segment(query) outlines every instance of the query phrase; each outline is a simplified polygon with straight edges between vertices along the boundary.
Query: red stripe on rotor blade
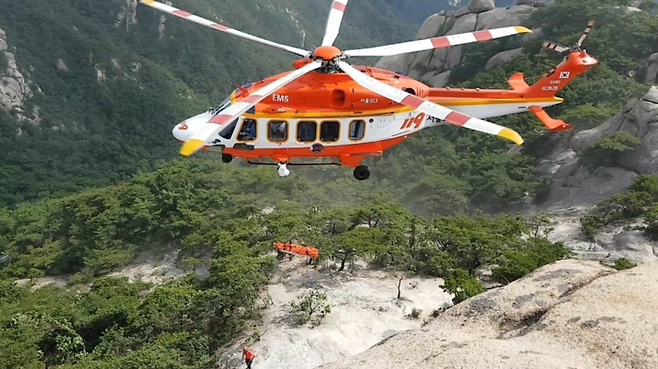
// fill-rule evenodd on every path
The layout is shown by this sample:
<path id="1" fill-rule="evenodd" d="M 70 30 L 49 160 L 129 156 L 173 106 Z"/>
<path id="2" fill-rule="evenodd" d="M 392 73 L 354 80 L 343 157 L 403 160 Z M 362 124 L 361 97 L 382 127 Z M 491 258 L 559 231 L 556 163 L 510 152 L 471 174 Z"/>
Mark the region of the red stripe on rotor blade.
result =
<path id="1" fill-rule="evenodd" d="M 337 1 L 334 1 L 332 5 L 332 8 L 337 10 L 341 12 L 345 12 L 346 6 L 343 4 Z"/>
<path id="2" fill-rule="evenodd" d="M 230 29 L 229 27 L 216 23 L 214 23 L 210 25 L 212 26 L 211 27 L 215 28 L 219 30 L 224 31 Z"/>
<path id="3" fill-rule="evenodd" d="M 449 114 L 448 114 L 444 120 L 452 124 L 463 126 L 469 119 L 470 121 L 470 117 L 460 113 L 454 111 Z"/>
<path id="4" fill-rule="evenodd" d="M 493 39 L 493 37 L 490 31 L 486 30 L 480 30 L 482 31 L 477 31 L 473 32 L 474 35 L 477 41 L 485 41 Z"/>
<path id="5" fill-rule="evenodd" d="M 418 108 L 421 104 L 425 102 L 426 101 L 413 95 L 409 95 L 403 99 L 400 103 L 404 105 L 409 106 L 414 108 Z"/>
<path id="6" fill-rule="evenodd" d="M 230 121 L 231 115 L 221 114 L 219 114 L 214 116 L 208 121 L 211 123 L 217 124 L 221 125 L 227 123 L 229 119 Z"/>
<path id="7" fill-rule="evenodd" d="M 186 11 L 181 10 L 177 10 L 172 12 L 174 14 L 183 17 L 188 17 L 192 15 L 192 14 Z"/>
<path id="8" fill-rule="evenodd" d="M 430 40 L 434 48 L 446 47 L 450 46 L 450 43 L 448 38 L 446 37 L 434 37 L 436 38 L 431 38 Z"/>

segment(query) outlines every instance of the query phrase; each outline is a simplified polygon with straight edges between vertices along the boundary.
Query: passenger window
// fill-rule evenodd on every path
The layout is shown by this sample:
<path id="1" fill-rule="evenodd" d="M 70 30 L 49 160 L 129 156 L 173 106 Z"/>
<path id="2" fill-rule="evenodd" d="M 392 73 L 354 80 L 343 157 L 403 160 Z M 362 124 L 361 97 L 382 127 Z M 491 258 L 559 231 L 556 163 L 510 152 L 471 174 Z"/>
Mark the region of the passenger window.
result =
<path id="1" fill-rule="evenodd" d="M 288 126 L 286 121 L 273 120 L 269 122 L 269 141 L 286 141 L 288 132 Z"/>
<path id="2" fill-rule="evenodd" d="M 297 125 L 297 140 L 300 142 L 311 142 L 316 141 L 317 133 L 317 123 L 313 121 L 299 121 Z"/>
<path id="3" fill-rule="evenodd" d="M 329 142 L 338 141 L 339 137 L 340 130 L 340 126 L 339 122 L 335 121 L 326 121 L 321 123 L 321 141 L 327 141 Z"/>
<path id="4" fill-rule="evenodd" d="M 247 118 L 246 117 L 243 121 L 242 127 L 240 131 L 238 136 L 238 140 L 243 141 L 251 141 L 256 139 L 257 135 L 257 129 L 256 131 L 257 124 L 256 120 Z"/>
<path id="5" fill-rule="evenodd" d="M 361 120 L 355 120 L 350 123 L 350 127 L 349 136 L 351 140 L 360 140 L 364 137 L 365 127 L 365 121 Z"/>

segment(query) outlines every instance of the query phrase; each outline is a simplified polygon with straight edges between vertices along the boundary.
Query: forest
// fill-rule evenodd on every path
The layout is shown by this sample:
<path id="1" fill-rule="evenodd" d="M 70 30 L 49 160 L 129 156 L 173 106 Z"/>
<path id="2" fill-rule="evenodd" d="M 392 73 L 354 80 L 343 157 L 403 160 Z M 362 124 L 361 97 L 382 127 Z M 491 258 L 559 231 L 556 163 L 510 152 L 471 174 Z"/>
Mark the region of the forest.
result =
<path id="1" fill-rule="evenodd" d="M 318 247 L 322 259 L 348 265 L 338 273 L 348 273 L 353 258 L 361 258 L 382 269 L 445 278 L 445 289 L 455 294 L 455 303 L 485 291 L 477 275 L 488 264 L 496 281 L 508 284 L 541 266 L 573 255 L 563 244 L 548 241 L 550 219 L 544 214 L 524 218 L 509 211 L 531 194 L 540 200 L 549 180 L 538 175 L 534 164 L 546 149 L 547 132 L 536 119 L 524 113 L 493 120 L 521 132 L 527 142 L 519 155 L 507 155 L 508 145 L 494 138 L 450 127 L 423 132 L 369 163 L 373 172 L 369 181 L 355 182 L 346 168 L 303 169 L 282 180 L 272 168 L 225 165 L 213 154 L 177 159 L 177 142 L 170 142 L 170 126 L 223 96 L 232 77 L 246 83 L 290 62 L 282 56 L 273 57 L 271 65 L 257 56 L 266 51 L 222 38 L 211 39 L 204 31 L 167 20 L 167 31 L 176 36 L 164 45 L 157 41 L 157 14 L 138 8 L 139 24 L 115 28 L 114 1 L 91 7 L 89 1 L 79 0 L 65 5 L 57 0 L 42 10 L 29 2 L 7 3 L 16 18 L 0 15 L 0 26 L 6 28 L 19 62 L 35 67 L 30 76 L 45 93 L 28 101 L 28 108 L 39 106 L 43 119 L 39 125 L 19 123 L 23 134 L 15 138 L 16 112 L 0 113 L 0 146 L 5 154 L 0 170 L 4 208 L 0 210 L 0 366 L 10 368 L 168 368 L 215 368 L 215 351 L 234 340 L 263 313 L 258 296 L 276 267 L 271 243 L 291 241 Z M 569 45 L 579 37 L 590 16 L 598 20 L 586 43 L 587 50 L 602 63 L 574 81 L 560 95 L 566 100 L 550 112 L 574 124 L 578 130 L 591 128 L 619 111 L 630 98 L 642 96 L 650 86 L 641 83 L 641 69 L 649 54 L 657 51 L 658 17 L 647 11 L 623 13 L 612 7 L 629 3 L 622 0 L 558 0 L 536 11 L 526 26 L 541 26 L 545 34 L 512 62 L 486 72 L 480 69 L 489 57 L 509 46 L 503 41 L 465 48 L 466 63 L 453 74 L 452 86 L 504 87 L 511 73 L 522 70 L 530 83 L 559 60 L 556 55 L 537 53 L 542 39 Z M 646 215 L 649 233 L 656 227 L 656 176 L 644 176 L 625 194 L 613 198 L 582 219 L 585 228 L 597 229 L 622 217 Z M 179 262 L 190 274 L 158 287 L 106 275 L 130 263 L 141 253 L 160 254 L 180 248 Z M 87 58 L 91 50 L 106 68 L 117 55 L 127 65 L 138 60 L 139 72 L 106 70 L 111 82 L 98 83 Z M 588 166 L 603 166 L 620 145 L 597 144 L 588 154 Z M 358 46 L 412 37 L 417 24 L 386 37 L 374 29 Z M 30 288 L 41 276 L 66 276 L 69 287 Z M 181 6 L 200 13 L 213 11 L 208 2 L 181 1 Z M 246 58 L 255 62 L 237 75 L 226 68 Z M 57 70 L 49 53 L 67 59 L 69 72 Z M 72 37 L 45 38 L 47 25 Z M 324 15 L 326 10 L 288 0 L 292 9 L 312 8 Z M 632 145 L 625 137 L 606 138 L 610 142 Z M 351 18 L 355 25 L 371 3 Z M 246 10 L 233 3 L 227 10 L 242 13 Z M 16 279 L 28 279 L 27 285 L 17 286 Z M 207 276 L 197 272 L 207 267 Z M 315 37 L 322 31 L 315 25 Z"/>
<path id="2" fill-rule="evenodd" d="M 227 343 L 261 313 L 257 298 L 277 263 L 271 252 L 274 241 L 315 245 L 320 251 L 320 261 L 331 259 L 347 265 L 341 273 L 348 273 L 351 260 L 360 257 L 381 268 L 446 278 L 446 289 L 456 294 L 455 303 L 485 290 L 476 277 L 478 269 L 493 262 L 498 265 L 492 273 L 507 284 L 540 266 L 571 255 L 564 245 L 546 240 L 548 219 L 540 215 L 530 219 L 509 215 L 485 215 L 428 218 L 415 215 L 384 193 L 366 192 L 351 195 L 328 191 L 305 179 L 281 180 L 274 171 L 263 169 L 248 170 L 208 160 L 180 160 L 152 173 L 140 175 L 125 184 L 20 206 L 0 214 L 0 225 L 5 263 L 0 272 L 0 344 L 11 349 L 0 353 L 0 363 L 37 369 L 42 362 L 57 368 L 155 367 L 160 368 L 211 368 L 213 351 Z M 179 246 L 181 264 L 191 272 L 186 277 L 153 289 L 145 283 L 128 283 L 124 278 L 103 276 L 109 272 L 130 263 L 138 252 L 162 253 Z M 11 280 L 27 277 L 31 282 L 44 275 L 68 275 L 69 290 L 48 286 L 30 292 L 30 284 L 18 288 Z M 209 259 L 208 275 L 202 278 L 193 271 Z M 263 213 L 263 207 L 276 206 L 270 214 Z"/>

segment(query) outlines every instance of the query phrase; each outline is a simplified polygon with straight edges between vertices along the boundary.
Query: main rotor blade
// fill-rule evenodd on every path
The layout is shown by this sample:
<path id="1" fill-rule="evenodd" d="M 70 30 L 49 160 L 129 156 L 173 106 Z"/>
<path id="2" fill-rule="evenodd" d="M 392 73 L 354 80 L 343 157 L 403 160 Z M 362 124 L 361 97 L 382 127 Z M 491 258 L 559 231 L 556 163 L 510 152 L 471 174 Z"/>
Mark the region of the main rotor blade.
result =
<path id="1" fill-rule="evenodd" d="M 559 53 L 565 52 L 565 51 L 569 50 L 568 48 L 551 42 L 545 41 L 542 44 L 543 47 L 553 50 Z"/>
<path id="2" fill-rule="evenodd" d="M 343 54 L 349 57 L 358 56 L 387 56 L 427 50 L 458 45 L 469 43 L 486 41 L 498 38 L 524 33 L 532 33 L 530 29 L 520 26 L 513 26 L 472 32 L 431 38 L 388 45 L 370 48 L 350 50 L 345 51 Z"/>
<path id="3" fill-rule="evenodd" d="M 322 43 L 322 46 L 332 46 L 336 39 L 339 33 L 342 20 L 345 10 L 349 0 L 334 0 L 328 17 L 324 35 Z"/>
<path id="4" fill-rule="evenodd" d="M 518 145 L 522 144 L 523 140 L 519 134 L 513 130 L 473 117 L 460 113 L 448 108 L 416 96 L 412 95 L 373 78 L 365 74 L 343 61 L 339 61 L 338 64 L 341 69 L 360 85 L 389 99 L 404 105 L 408 106 L 445 121 L 451 124 L 481 132 L 499 136 L 514 142 Z"/>
<path id="5" fill-rule="evenodd" d="M 596 20 L 592 19 L 588 22 L 588 24 L 585 30 L 581 36 L 577 43 L 578 46 L 582 46 L 582 43 L 588 35 L 591 30 L 593 27 L 595 21 Z"/>
<path id="6" fill-rule="evenodd" d="M 233 29 L 220 24 L 173 7 L 153 0 L 140 0 L 141 3 L 162 11 L 168 13 L 175 15 L 179 17 L 223 32 L 254 41 L 271 46 L 285 50 L 292 53 L 306 57 L 310 55 L 308 51 L 274 42 Z"/>
<path id="7" fill-rule="evenodd" d="M 252 93 L 242 100 L 230 106 L 213 117 L 204 125 L 202 129 L 194 133 L 192 137 L 182 145 L 180 152 L 181 155 L 189 156 L 203 147 L 212 138 L 217 135 L 224 126 L 241 115 L 268 96 L 287 84 L 307 73 L 320 67 L 322 63 L 318 61 L 308 64 L 259 89 Z"/>

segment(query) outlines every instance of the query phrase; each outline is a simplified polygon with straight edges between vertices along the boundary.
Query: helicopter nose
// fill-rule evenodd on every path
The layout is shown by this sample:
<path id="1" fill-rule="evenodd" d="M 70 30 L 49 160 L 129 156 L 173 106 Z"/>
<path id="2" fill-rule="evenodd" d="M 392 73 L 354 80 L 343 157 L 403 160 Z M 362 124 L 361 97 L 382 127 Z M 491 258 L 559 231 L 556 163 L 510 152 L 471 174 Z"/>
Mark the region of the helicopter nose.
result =
<path id="1" fill-rule="evenodd" d="M 187 122 L 188 121 L 183 121 L 174 127 L 172 131 L 173 136 L 179 141 L 184 142 L 185 142 L 191 137 L 191 133 L 190 128 Z"/>
<path id="2" fill-rule="evenodd" d="M 205 112 L 189 118 L 182 122 L 178 124 L 172 129 L 172 133 L 175 138 L 181 142 L 185 142 L 191 138 L 193 134 L 197 131 L 207 122 L 212 118 L 212 114 L 209 112 Z"/>

